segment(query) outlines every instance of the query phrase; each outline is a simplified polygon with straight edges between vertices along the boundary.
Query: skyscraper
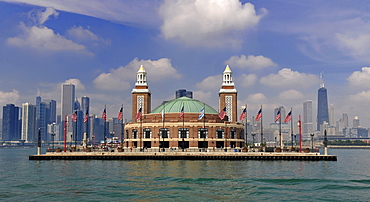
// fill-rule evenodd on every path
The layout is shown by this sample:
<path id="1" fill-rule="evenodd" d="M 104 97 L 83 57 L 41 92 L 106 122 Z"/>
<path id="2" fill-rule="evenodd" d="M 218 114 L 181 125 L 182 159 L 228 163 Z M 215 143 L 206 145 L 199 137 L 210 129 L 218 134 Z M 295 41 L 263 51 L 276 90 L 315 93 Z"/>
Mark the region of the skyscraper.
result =
<path id="1" fill-rule="evenodd" d="M 320 131 L 320 125 L 326 122 L 330 125 L 329 117 L 328 106 L 327 90 L 324 86 L 324 84 L 323 82 L 318 90 L 318 95 L 317 120 L 317 130 Z"/>
<path id="2" fill-rule="evenodd" d="M 82 112 L 82 116 L 85 117 L 86 113 L 89 113 L 90 100 L 89 97 L 85 96 L 84 96 L 81 98 L 82 104 L 81 108 Z M 84 122 L 83 131 L 84 134 L 86 132 L 89 136 L 90 132 L 89 134 L 89 129 L 88 124 L 87 126 Z"/>
<path id="3" fill-rule="evenodd" d="M 71 83 L 64 83 L 63 85 L 62 83 L 61 108 L 61 115 L 62 123 L 60 128 L 61 132 L 60 134 L 63 134 L 64 127 L 64 123 L 65 117 L 70 115 L 74 112 L 75 96 L 75 85 Z M 67 141 L 71 141 L 71 136 L 69 135 L 67 135 Z M 72 127 L 69 127 L 67 131 L 72 132 Z"/>
<path id="4" fill-rule="evenodd" d="M 355 116 L 353 120 L 353 128 L 359 128 L 360 126 L 360 121 L 358 116 Z"/>
<path id="5" fill-rule="evenodd" d="M 2 140 L 7 141 L 15 140 L 19 140 L 21 138 L 20 135 L 20 130 L 21 126 L 19 118 L 19 107 L 17 107 L 13 104 L 8 104 L 5 106 L 3 106 L 3 116 L 2 127 L 3 131 L 2 135 Z"/>
<path id="6" fill-rule="evenodd" d="M 35 141 L 37 140 L 37 136 L 36 115 L 36 106 L 33 105 L 29 103 L 23 103 L 22 106 L 22 132 L 21 139 L 27 141 L 27 142 L 32 141 L 30 142 Z"/>
<path id="7" fill-rule="evenodd" d="M 329 120 L 330 126 L 334 126 L 335 123 L 334 118 L 335 120 L 334 109 L 334 105 L 332 104 L 330 104 L 329 109 Z"/>
<path id="8" fill-rule="evenodd" d="M 312 100 L 308 100 L 303 103 L 303 121 L 302 125 L 303 130 L 303 134 L 305 137 L 309 137 L 309 134 L 313 132 L 313 124 L 312 111 L 313 113 L 312 106 Z"/>
<path id="9" fill-rule="evenodd" d="M 188 91 L 185 89 L 180 89 L 176 91 L 176 99 L 182 97 L 186 96 L 185 97 L 193 98 L 193 94 L 192 91 Z"/>

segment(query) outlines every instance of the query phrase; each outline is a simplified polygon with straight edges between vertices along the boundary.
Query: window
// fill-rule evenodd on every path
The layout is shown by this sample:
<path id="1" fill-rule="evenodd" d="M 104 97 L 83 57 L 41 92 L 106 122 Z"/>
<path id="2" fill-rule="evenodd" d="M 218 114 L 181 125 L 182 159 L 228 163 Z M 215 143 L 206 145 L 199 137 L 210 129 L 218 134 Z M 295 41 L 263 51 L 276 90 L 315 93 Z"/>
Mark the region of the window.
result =
<path id="1" fill-rule="evenodd" d="M 187 128 L 179 128 L 178 130 L 179 138 L 188 138 L 189 136 L 189 129 Z"/>
<path id="2" fill-rule="evenodd" d="M 230 132 L 230 139 L 235 139 L 236 137 L 236 130 L 234 129 L 233 128 Z"/>
<path id="3" fill-rule="evenodd" d="M 167 128 L 161 128 L 160 130 L 161 138 L 168 138 L 169 136 L 169 129 Z"/>
<path id="4" fill-rule="evenodd" d="M 217 129 L 216 132 L 217 138 L 220 139 L 224 138 L 224 129 Z"/>
<path id="5" fill-rule="evenodd" d="M 208 138 L 208 129 L 204 128 L 199 128 L 198 131 L 198 138 Z"/>
<path id="6" fill-rule="evenodd" d="M 144 138 L 151 138 L 152 134 L 151 129 L 147 128 L 145 128 L 144 131 Z"/>
<path id="7" fill-rule="evenodd" d="M 137 131 L 138 133 L 137 129 L 133 129 L 132 132 L 132 138 L 135 139 L 137 138 Z"/>

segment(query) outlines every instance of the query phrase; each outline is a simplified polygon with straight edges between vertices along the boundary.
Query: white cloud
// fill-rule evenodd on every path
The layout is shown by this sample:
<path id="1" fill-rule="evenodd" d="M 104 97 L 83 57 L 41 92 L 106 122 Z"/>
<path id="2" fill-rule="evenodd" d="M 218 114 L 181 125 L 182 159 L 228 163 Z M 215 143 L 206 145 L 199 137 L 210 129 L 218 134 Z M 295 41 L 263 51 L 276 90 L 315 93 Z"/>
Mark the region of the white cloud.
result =
<path id="1" fill-rule="evenodd" d="M 238 82 L 237 82 L 240 86 L 245 87 L 249 87 L 253 86 L 256 82 L 257 80 L 257 76 L 255 74 L 251 74 L 247 75 L 246 74 L 242 74 L 238 79 L 237 77 Z"/>
<path id="2" fill-rule="evenodd" d="M 355 58 L 359 58 L 362 59 L 366 58 L 368 61 L 370 49 L 370 35 L 368 34 L 361 34 L 356 37 L 352 37 L 347 35 L 341 34 L 336 34 L 336 38 L 340 41 L 340 46 L 345 50 L 342 50 L 350 54 Z"/>
<path id="3" fill-rule="evenodd" d="M 67 36 L 75 41 L 82 43 L 86 43 L 95 45 L 99 45 L 99 43 L 101 43 L 105 45 L 110 45 L 111 42 L 109 40 L 105 40 L 98 36 L 88 29 L 86 29 L 81 26 L 74 26 L 74 27 L 68 30 L 66 34 L 67 34 Z"/>
<path id="4" fill-rule="evenodd" d="M 160 6 L 159 13 L 163 19 L 163 24 L 161 28 L 163 35 L 166 39 L 176 39 L 192 46 L 219 47 L 226 45 L 239 46 L 243 39 L 237 34 L 258 24 L 261 18 L 267 14 L 267 10 L 263 8 L 258 16 L 256 12 L 253 4 L 249 3 L 242 4 L 239 0 L 214 0 L 206 1 L 202 0 L 174 1 L 167 0 Z"/>
<path id="5" fill-rule="evenodd" d="M 29 13 L 28 14 L 29 18 L 34 21 L 35 24 L 40 25 L 44 24 L 49 18 L 50 16 L 54 16 L 56 18 L 58 17 L 59 13 L 51 7 L 47 7 L 43 12 L 39 9 L 34 10 Z"/>
<path id="6" fill-rule="evenodd" d="M 79 79 L 71 78 L 73 79 L 69 79 L 64 82 L 65 83 L 71 83 L 75 85 L 75 89 L 78 90 L 85 90 L 85 87 Z"/>
<path id="7" fill-rule="evenodd" d="M 219 89 L 222 83 L 222 76 L 220 75 L 216 75 L 214 76 L 210 76 L 206 78 L 202 81 L 201 82 L 196 84 L 197 87 L 202 90 L 214 90 Z M 220 85 L 215 85 L 218 84 Z"/>
<path id="8" fill-rule="evenodd" d="M 0 91 L 0 105 L 3 106 L 7 104 L 14 103 L 16 103 L 18 100 L 20 96 L 19 97 L 19 93 L 18 91 L 13 89 L 13 91 L 11 92 L 6 92 Z"/>
<path id="9" fill-rule="evenodd" d="M 319 80 L 316 75 L 310 74 L 300 73 L 287 68 L 283 68 L 276 74 L 271 74 L 267 76 L 260 79 L 260 83 L 264 85 L 269 87 L 280 88 L 304 88 L 309 87 L 319 82 Z"/>
<path id="10" fill-rule="evenodd" d="M 247 103 L 259 104 L 263 103 L 267 103 L 268 100 L 266 96 L 262 93 L 255 93 L 257 94 L 252 94 L 247 97 Z"/>
<path id="11" fill-rule="evenodd" d="M 279 66 L 275 63 L 269 58 L 267 58 L 261 55 L 257 56 L 252 55 L 248 55 L 248 57 L 244 55 L 239 56 L 233 56 L 228 59 L 230 60 L 225 61 L 225 64 L 229 65 L 233 67 L 244 68 L 252 70 L 258 70 L 269 67 L 275 67 Z"/>
<path id="12" fill-rule="evenodd" d="M 294 90 L 286 90 L 288 91 L 284 91 L 279 94 L 278 99 L 283 101 L 296 100 L 301 100 L 305 97 L 304 96 L 300 91 Z"/>
<path id="13" fill-rule="evenodd" d="M 368 88 L 369 88 L 370 78 L 370 67 L 362 67 L 361 71 L 354 71 L 347 79 L 350 85 L 355 87 Z"/>
<path id="14" fill-rule="evenodd" d="M 59 34 L 53 32 L 53 30 L 48 28 L 44 26 L 36 27 L 38 26 L 27 27 L 21 22 L 20 27 L 23 32 L 22 34 L 16 37 L 12 37 L 7 39 L 8 46 L 9 45 L 21 47 L 25 46 L 33 48 L 39 50 L 50 51 L 48 50 L 55 51 L 60 51 L 69 50 L 76 51 L 90 55 L 93 53 L 87 51 L 83 45 L 77 44 L 72 41 L 67 39 Z"/>
<path id="15" fill-rule="evenodd" d="M 213 103 L 211 103 L 209 102 L 213 99 L 211 99 L 213 95 L 211 92 L 201 91 L 193 91 L 193 95 L 194 99 L 196 99 L 200 101 L 208 104 L 212 106 Z"/>
<path id="16" fill-rule="evenodd" d="M 103 73 L 98 76 L 93 82 L 96 88 L 106 90 L 124 90 L 130 87 L 128 81 L 132 81 L 136 79 L 135 75 L 142 64 L 147 73 L 147 81 L 150 86 L 150 81 L 158 81 L 163 79 L 170 80 L 177 79 L 182 76 L 176 72 L 178 71 L 172 66 L 170 59 L 166 58 L 162 58 L 158 60 L 138 60 L 138 58 L 133 59 L 128 65 L 119 67 L 118 69 L 111 69 L 109 73 Z"/>

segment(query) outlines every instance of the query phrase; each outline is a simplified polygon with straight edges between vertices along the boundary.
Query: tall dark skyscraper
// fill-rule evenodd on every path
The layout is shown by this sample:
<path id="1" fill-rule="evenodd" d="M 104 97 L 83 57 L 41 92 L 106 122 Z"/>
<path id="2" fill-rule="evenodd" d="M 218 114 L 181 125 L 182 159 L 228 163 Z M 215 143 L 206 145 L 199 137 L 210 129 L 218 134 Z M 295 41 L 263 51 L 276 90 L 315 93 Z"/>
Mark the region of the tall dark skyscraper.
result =
<path id="1" fill-rule="evenodd" d="M 176 91 L 176 99 L 182 97 L 186 96 L 185 97 L 193 98 L 193 94 L 192 91 L 188 91 L 185 89 L 180 89 Z"/>
<path id="2" fill-rule="evenodd" d="M 21 136 L 20 129 L 21 131 L 21 122 L 19 119 L 19 113 L 20 109 L 13 104 L 8 104 L 5 106 L 3 106 L 3 118 L 2 125 L 3 133 L 2 140 L 7 141 L 16 140 L 20 140 Z"/>
<path id="3" fill-rule="evenodd" d="M 320 131 L 320 125 L 324 122 L 328 122 L 326 123 L 330 124 L 329 121 L 328 103 L 327 94 L 327 90 L 324 86 L 324 85 L 323 81 L 319 89 L 318 90 L 318 104 L 317 111 L 318 109 L 317 116 L 317 130 Z"/>

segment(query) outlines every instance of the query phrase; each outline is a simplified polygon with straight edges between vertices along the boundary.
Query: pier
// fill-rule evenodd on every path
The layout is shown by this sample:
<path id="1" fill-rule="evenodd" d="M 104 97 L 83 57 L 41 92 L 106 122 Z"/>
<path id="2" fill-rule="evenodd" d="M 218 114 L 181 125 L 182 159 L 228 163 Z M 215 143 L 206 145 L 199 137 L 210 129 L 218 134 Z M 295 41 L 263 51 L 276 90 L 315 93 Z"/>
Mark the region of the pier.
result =
<path id="1" fill-rule="evenodd" d="M 46 154 L 34 155 L 29 155 L 29 160 L 256 160 L 273 161 L 277 160 L 298 161 L 337 161 L 337 156 L 329 155 L 322 155 L 319 153 L 308 153 L 286 152 L 239 152 L 231 151 L 227 152 L 219 151 L 184 152 L 178 151 L 159 152 L 149 151 L 141 152 L 143 151 L 122 152 L 102 151 L 96 152 L 47 152 Z"/>

